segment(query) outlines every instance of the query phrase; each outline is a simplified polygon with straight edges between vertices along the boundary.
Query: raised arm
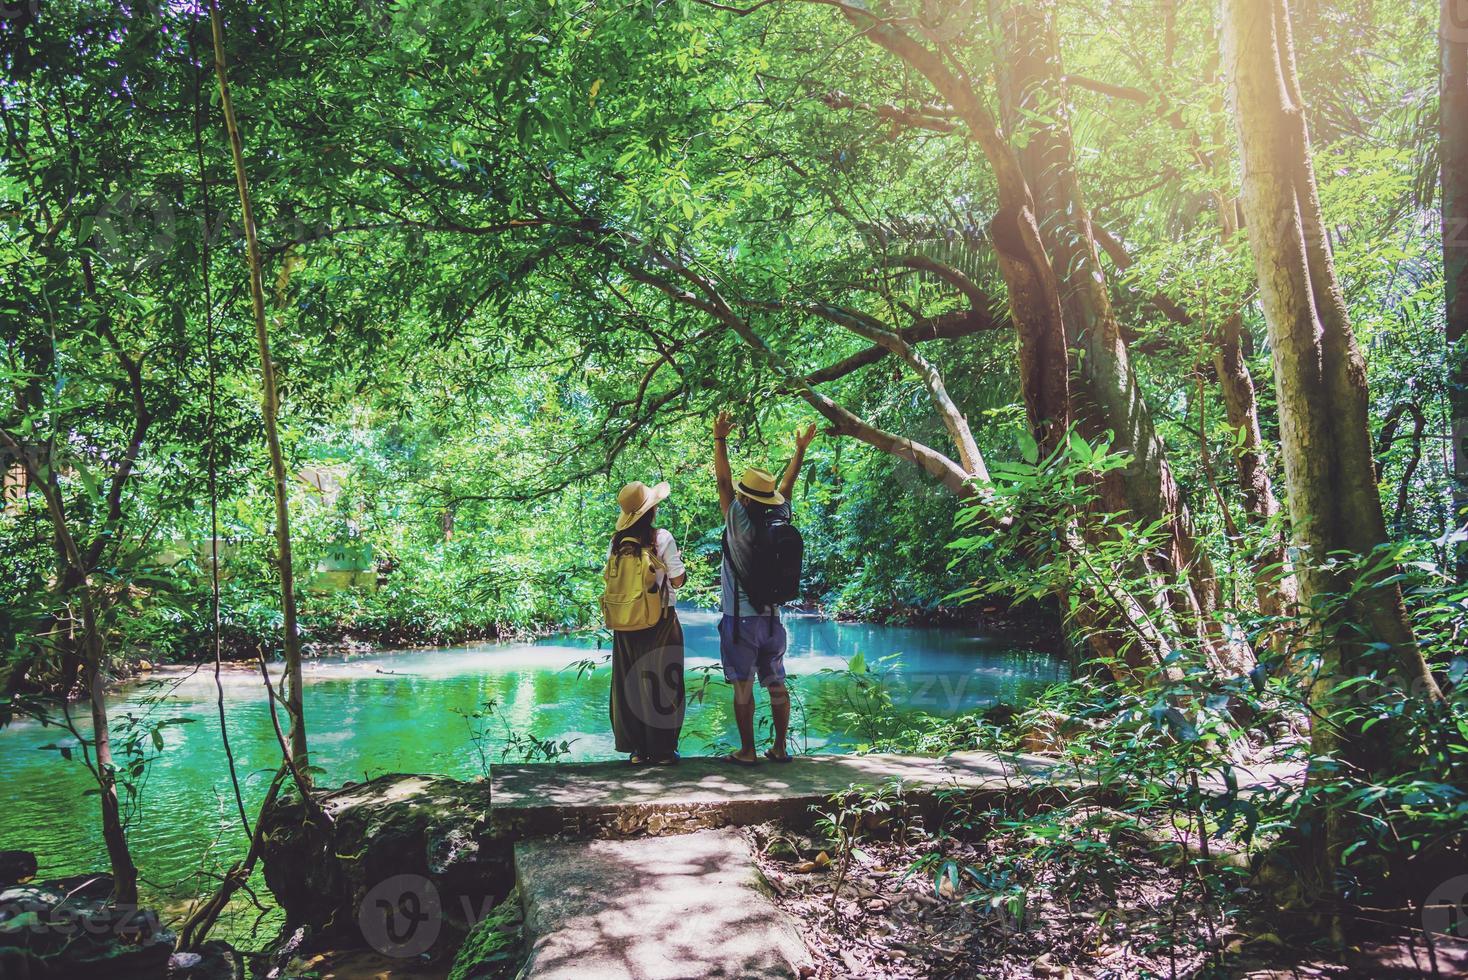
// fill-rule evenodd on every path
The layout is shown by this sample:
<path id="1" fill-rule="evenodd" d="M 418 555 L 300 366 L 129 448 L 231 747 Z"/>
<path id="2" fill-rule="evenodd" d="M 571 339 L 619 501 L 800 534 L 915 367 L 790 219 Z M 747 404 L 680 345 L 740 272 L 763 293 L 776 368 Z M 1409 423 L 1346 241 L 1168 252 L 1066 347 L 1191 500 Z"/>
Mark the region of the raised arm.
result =
<path id="1" fill-rule="evenodd" d="M 796 448 L 795 453 L 787 465 L 779 486 L 779 490 L 782 496 L 789 500 L 802 465 L 807 447 L 814 438 L 816 433 L 816 425 L 812 423 L 802 429 L 796 431 Z"/>
<path id="2" fill-rule="evenodd" d="M 726 514 L 734 499 L 734 493 L 732 476 L 727 455 L 727 438 L 733 424 L 726 411 L 720 411 L 713 424 L 714 444 L 714 464 L 721 514 Z"/>

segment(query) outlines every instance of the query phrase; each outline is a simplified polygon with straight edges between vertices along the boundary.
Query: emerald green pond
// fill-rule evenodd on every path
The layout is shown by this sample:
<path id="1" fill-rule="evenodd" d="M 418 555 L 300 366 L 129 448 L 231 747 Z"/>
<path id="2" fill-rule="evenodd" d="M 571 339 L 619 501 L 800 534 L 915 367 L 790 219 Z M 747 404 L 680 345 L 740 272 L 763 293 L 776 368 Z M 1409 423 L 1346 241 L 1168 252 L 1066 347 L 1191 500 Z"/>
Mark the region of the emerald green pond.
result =
<path id="1" fill-rule="evenodd" d="M 484 774 L 481 750 L 497 763 L 506 745 L 505 730 L 571 742 L 568 761 L 615 758 L 607 721 L 609 671 L 604 667 L 580 676 L 571 663 L 604 656 L 593 639 L 561 637 L 538 642 L 379 653 L 307 663 L 305 699 L 313 763 L 326 771 L 319 781 L 329 785 L 402 770 L 471 778 Z M 859 652 L 871 667 L 896 654 L 884 688 L 906 709 L 942 716 L 996 701 L 1019 703 L 1066 674 L 1062 662 L 1046 653 L 1015 648 L 959 629 L 919 629 L 840 623 L 795 614 L 787 619 L 791 640 L 787 663 L 798 705 L 792 725 L 797 749 L 815 752 L 849 751 L 858 735 L 833 730 L 848 684 L 821 669 L 841 669 Z M 162 729 L 163 750 L 152 749 L 128 832 L 148 900 L 167 908 L 200 889 L 199 869 L 224 866 L 244 849 L 220 741 L 212 666 L 193 673 L 172 673 L 130 686 L 113 696 L 112 719 L 120 725 L 127 713 L 156 719 L 189 718 L 192 722 Z M 83 795 L 92 783 L 83 766 L 41 746 L 74 744 L 62 731 L 25 720 L 0 732 L 0 849 L 21 848 L 37 852 L 43 877 L 105 869 L 95 798 Z M 236 668 L 224 673 L 225 703 L 232 746 L 252 811 L 279 759 L 258 674 Z M 682 744 L 683 754 L 701 754 L 735 740 L 728 690 L 714 669 L 703 698 L 690 704 Z M 718 643 L 713 612 L 684 611 L 690 698 L 717 663 Z M 466 716 L 493 699 L 496 716 L 474 722 L 487 736 L 476 748 Z"/>

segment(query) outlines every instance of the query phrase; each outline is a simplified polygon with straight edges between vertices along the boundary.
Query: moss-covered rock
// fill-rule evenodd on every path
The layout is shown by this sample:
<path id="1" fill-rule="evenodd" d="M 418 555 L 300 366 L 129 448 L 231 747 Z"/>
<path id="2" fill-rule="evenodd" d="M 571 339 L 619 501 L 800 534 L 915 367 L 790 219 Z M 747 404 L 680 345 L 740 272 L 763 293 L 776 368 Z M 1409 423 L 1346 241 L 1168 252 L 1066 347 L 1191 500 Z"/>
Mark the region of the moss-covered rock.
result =
<path id="1" fill-rule="evenodd" d="M 79 980 L 90 977 L 112 980 L 152 980 L 163 975 L 174 940 L 172 933 L 160 927 L 156 914 L 146 909 L 114 907 L 110 902 L 111 880 L 106 875 L 0 888 L 0 977 L 18 977 L 30 980 Z"/>
<path id="2" fill-rule="evenodd" d="M 316 798 L 327 821 L 312 817 L 297 796 L 285 799 L 265 815 L 264 872 L 267 884 L 287 914 L 287 931 L 305 925 L 316 937 L 359 941 L 378 949 L 394 943 L 393 953 L 436 956 L 454 947 L 481 915 L 508 892 L 513 883 L 508 848 L 495 846 L 488 835 L 489 785 L 437 777 L 394 774 L 322 794 Z M 404 930 L 414 923 L 425 949 Z"/>
<path id="3" fill-rule="evenodd" d="M 469 932 L 455 957 L 448 980 L 498 980 L 512 976 L 517 972 L 524 953 L 522 912 L 517 889 Z"/>

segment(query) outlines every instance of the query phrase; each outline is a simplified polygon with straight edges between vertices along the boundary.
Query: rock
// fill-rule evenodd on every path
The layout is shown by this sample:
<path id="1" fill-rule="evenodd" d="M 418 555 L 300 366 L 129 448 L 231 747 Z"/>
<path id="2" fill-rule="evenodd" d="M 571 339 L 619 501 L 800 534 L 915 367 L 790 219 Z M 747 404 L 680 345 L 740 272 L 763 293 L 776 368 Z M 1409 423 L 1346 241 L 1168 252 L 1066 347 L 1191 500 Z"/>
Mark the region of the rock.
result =
<path id="1" fill-rule="evenodd" d="M 625 762 L 496 766 L 493 775 L 493 834 L 496 839 L 521 840 L 554 835 L 612 838 L 684 833 L 729 826 L 746 826 L 777 820 L 789 828 L 812 823 L 812 806 L 825 806 L 831 795 L 856 787 L 876 788 L 895 781 L 902 783 L 905 807 L 940 809 L 951 805 L 952 792 L 958 790 L 1015 804 L 1020 793 L 1041 800 L 1055 788 L 1047 778 L 1054 765 L 1052 760 L 964 751 L 941 758 L 880 754 L 861 756 L 801 756 L 789 765 L 732 766 L 716 758 L 685 757 L 677 767 L 656 767 L 630 777 Z"/>
<path id="2" fill-rule="evenodd" d="M 84 876 L 0 889 L 0 977 L 22 977 L 31 980 L 80 980 L 91 976 L 108 980 L 154 980 L 163 975 L 174 940 L 173 934 L 161 928 L 155 913 L 146 909 L 112 907 L 106 897 L 111 891 L 111 880 L 106 876 Z"/>
<path id="3" fill-rule="evenodd" d="M 246 976 L 244 961 L 242 955 L 226 943 L 218 941 L 205 942 L 199 952 L 183 952 L 171 954 L 167 964 L 167 980 L 243 980 Z"/>
<path id="4" fill-rule="evenodd" d="M 437 956 L 455 947 L 477 920 L 512 888 L 509 847 L 493 848 L 488 835 L 489 785 L 437 777 L 391 775 L 319 795 L 318 802 L 331 821 L 328 827 L 310 821 L 299 798 L 287 798 L 265 814 L 264 876 L 286 914 L 288 932 L 304 925 L 315 940 L 343 939 L 365 943 L 380 952 L 408 957 Z"/>
<path id="5" fill-rule="evenodd" d="M 794 844 L 788 838 L 781 836 L 770 838 L 765 849 L 765 853 L 769 858 L 789 863 L 799 861 L 800 855 Z"/>
<path id="6" fill-rule="evenodd" d="M 36 874 L 38 867 L 36 856 L 32 852 L 20 850 L 2 850 L 0 854 L 0 886 L 26 882 Z"/>
<path id="7" fill-rule="evenodd" d="M 487 916 L 475 925 L 456 954 L 447 980 L 480 980 L 508 975 L 523 956 L 522 918 L 519 894 L 516 890 Z"/>
<path id="8" fill-rule="evenodd" d="M 104 872 L 94 874 L 75 875 L 48 881 L 45 887 L 52 888 L 74 899 L 88 899 L 100 901 L 109 898 L 113 892 L 114 882 L 113 876 Z"/>

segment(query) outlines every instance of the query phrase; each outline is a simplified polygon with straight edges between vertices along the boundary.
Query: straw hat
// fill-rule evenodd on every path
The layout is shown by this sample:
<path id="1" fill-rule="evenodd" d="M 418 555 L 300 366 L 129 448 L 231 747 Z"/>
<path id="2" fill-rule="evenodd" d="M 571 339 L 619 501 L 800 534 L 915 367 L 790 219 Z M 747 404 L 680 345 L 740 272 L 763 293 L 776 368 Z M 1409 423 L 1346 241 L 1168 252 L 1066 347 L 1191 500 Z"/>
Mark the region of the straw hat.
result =
<path id="1" fill-rule="evenodd" d="M 622 531 L 633 524 L 670 494 L 670 484 L 665 481 L 651 487 L 639 481 L 634 481 L 624 486 L 618 495 L 618 503 L 621 511 L 616 524 L 616 531 Z"/>
<path id="2" fill-rule="evenodd" d="M 779 505 L 785 502 L 783 495 L 776 489 L 776 477 L 767 471 L 753 466 L 745 469 L 736 488 L 738 492 L 760 503 Z"/>

